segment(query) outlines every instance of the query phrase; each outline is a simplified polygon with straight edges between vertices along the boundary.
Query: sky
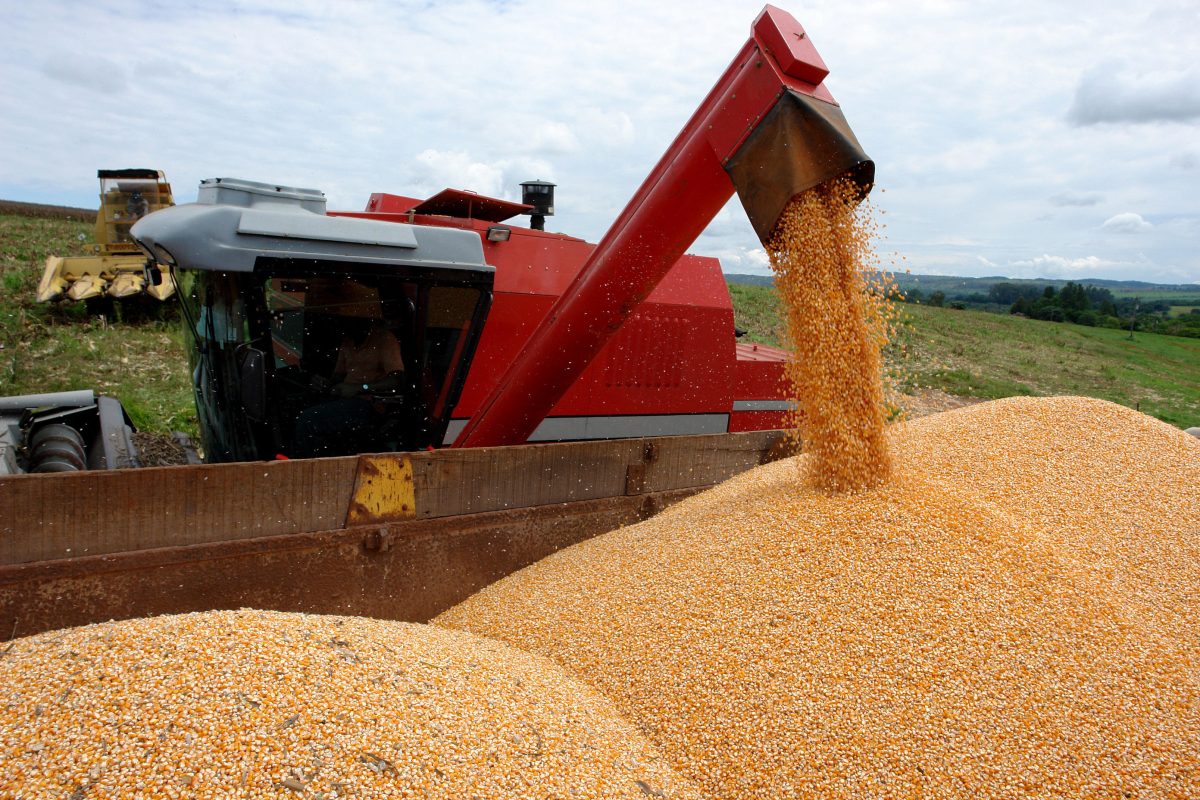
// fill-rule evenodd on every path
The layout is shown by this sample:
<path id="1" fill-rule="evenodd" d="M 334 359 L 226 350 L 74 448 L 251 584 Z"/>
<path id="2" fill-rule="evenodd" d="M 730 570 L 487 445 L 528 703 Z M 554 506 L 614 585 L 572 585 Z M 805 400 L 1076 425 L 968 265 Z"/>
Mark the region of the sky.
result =
<path id="1" fill-rule="evenodd" d="M 235 177 L 323 190 L 331 209 L 362 209 L 372 191 L 424 197 L 451 186 L 518 201 L 522 179 L 557 182 L 556 213 L 546 228 L 597 241 L 747 38 L 762 4 L 756 0 L 661 0 L 655 3 L 596 0 L 180 1 L 46 2 L 7 3 L 0 38 L 0 198 L 95 208 L 98 168 L 151 167 L 165 170 L 179 202 L 192 202 L 202 178 Z M 1200 3 L 1196 0 L 1057 2 L 1050 0 L 780 1 L 802 24 L 831 71 L 826 82 L 878 172 L 872 203 L 883 234 L 877 245 L 882 267 L 919 273 L 1075 279 L 1098 278 L 1200 283 Z M 718 257 L 727 273 L 769 274 L 766 255 L 735 198 L 696 240 L 690 252 Z"/>

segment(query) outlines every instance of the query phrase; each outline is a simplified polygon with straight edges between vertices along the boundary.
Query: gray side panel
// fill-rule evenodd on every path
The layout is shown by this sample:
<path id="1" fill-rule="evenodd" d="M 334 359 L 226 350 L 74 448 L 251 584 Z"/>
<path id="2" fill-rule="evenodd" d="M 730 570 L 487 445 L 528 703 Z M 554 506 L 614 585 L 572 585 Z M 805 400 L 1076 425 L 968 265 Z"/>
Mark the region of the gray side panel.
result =
<path id="1" fill-rule="evenodd" d="M 728 429 L 729 414 L 669 414 L 665 415 L 636 415 L 581 417 L 547 417 L 528 438 L 528 442 L 542 442 L 673 436 L 725 433 Z M 466 419 L 451 420 L 442 443 L 449 444 L 453 442 L 466 425 Z"/>
<path id="2" fill-rule="evenodd" d="M 28 409 L 55 407 L 80 407 L 89 406 L 95 403 L 96 399 L 94 392 L 89 389 L 63 392 L 25 395 L 0 398 L 0 412 L 9 412 L 18 413 Z"/>
<path id="3" fill-rule="evenodd" d="M 323 217 L 318 215 L 274 212 L 251 209 L 242 212 L 237 229 L 239 233 L 325 241 L 343 242 L 409 248 L 416 248 L 418 244 L 416 236 L 411 226 L 393 223 L 373 222 L 343 217 Z"/>
<path id="4" fill-rule="evenodd" d="M 345 217 L 329 217 L 300 209 L 250 209 L 227 205 L 186 204 L 163 209 L 137 221 L 130 233 L 146 253 L 153 253 L 160 262 L 173 260 L 182 269 L 240 272 L 253 271 L 260 257 L 385 264 L 492 272 L 493 268 L 485 264 L 480 236 L 473 231 L 421 226 Z"/>
<path id="5" fill-rule="evenodd" d="M 794 401 L 782 400 L 735 400 L 731 409 L 735 412 L 768 411 L 789 411 L 795 409 L 796 405 Z"/>
<path id="6" fill-rule="evenodd" d="M 112 398 L 102 396 L 96 399 L 99 419 L 99 429 L 97 440 L 92 446 L 89 469 L 119 469 L 136 468 L 141 466 L 133 440 L 133 430 L 127 422 L 124 410 L 119 402 Z"/>

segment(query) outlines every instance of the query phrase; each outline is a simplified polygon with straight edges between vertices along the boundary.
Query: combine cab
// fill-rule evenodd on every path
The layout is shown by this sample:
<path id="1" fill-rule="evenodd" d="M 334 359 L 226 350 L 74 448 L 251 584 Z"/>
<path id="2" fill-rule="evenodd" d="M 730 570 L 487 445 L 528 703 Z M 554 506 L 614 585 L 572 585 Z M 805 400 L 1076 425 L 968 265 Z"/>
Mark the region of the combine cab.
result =
<path id="1" fill-rule="evenodd" d="M 464 382 L 492 297 L 494 268 L 485 263 L 480 237 L 468 231 L 326 216 L 321 192 L 239 180 L 219 179 L 202 182 L 196 204 L 174 207 L 139 222 L 135 234 L 143 248 L 170 267 L 179 288 L 190 348 L 192 376 L 206 460 L 215 462 L 340 455 L 425 448 L 442 442 Z"/>
<path id="2" fill-rule="evenodd" d="M 101 187 L 100 204 L 95 227 L 95 255 L 78 257 L 49 256 L 36 294 L 39 303 L 66 299 L 79 301 L 105 297 L 117 299 L 146 295 L 164 301 L 175 291 L 169 283 L 153 283 L 146 280 L 145 259 L 130 236 L 130 228 L 142 217 L 173 204 L 171 188 L 162 171 L 146 169 L 98 170 Z"/>

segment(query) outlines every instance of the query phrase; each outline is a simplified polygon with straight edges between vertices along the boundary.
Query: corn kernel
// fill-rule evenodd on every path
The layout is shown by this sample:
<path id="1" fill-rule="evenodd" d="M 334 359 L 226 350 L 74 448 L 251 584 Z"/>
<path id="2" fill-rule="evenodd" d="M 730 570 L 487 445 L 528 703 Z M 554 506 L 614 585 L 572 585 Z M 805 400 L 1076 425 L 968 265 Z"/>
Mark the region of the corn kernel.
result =
<path id="1" fill-rule="evenodd" d="M 972 406 L 889 427 L 894 467 L 890 482 L 849 495 L 796 485 L 807 455 L 752 470 L 644 522 L 568 548 L 489 587 L 434 620 L 544 654 L 609 697 L 659 745 L 676 770 L 712 797 L 1200 797 L 1200 441 L 1159 421 L 1112 403 L 1080 398 L 1015 398 Z"/>
<path id="2" fill-rule="evenodd" d="M 0 660 L 0 798 L 39 798 L 471 798 L 645 798 L 648 789 L 668 797 L 696 798 L 695 790 L 672 773 L 656 750 L 603 699 L 544 660 L 470 635 L 410 624 L 364 619 L 243 610 L 171 616 L 106 623 L 17 639 Z"/>

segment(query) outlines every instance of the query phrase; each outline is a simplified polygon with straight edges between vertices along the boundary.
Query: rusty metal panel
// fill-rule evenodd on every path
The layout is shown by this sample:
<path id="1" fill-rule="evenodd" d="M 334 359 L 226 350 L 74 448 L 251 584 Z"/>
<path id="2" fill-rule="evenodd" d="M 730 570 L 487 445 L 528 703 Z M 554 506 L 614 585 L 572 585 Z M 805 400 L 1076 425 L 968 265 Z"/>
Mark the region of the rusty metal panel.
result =
<path id="1" fill-rule="evenodd" d="M 19 475 L 0 478 L 0 565 L 167 547 L 340 528 L 344 526 L 355 477 L 357 457 L 174 467 L 48 475 Z"/>
<path id="2" fill-rule="evenodd" d="M 777 441 L 785 435 L 783 431 L 755 431 L 745 433 L 686 438 L 694 440 L 685 444 L 672 438 L 657 439 L 647 446 L 643 455 L 645 470 L 643 481 L 643 492 L 656 492 L 682 488 L 711 486 L 772 459 L 768 456 Z"/>
<path id="3" fill-rule="evenodd" d="M 569 502 L 607 497 L 712 485 L 761 463 L 782 434 L 779 430 L 740 433 L 445 450 L 412 456 L 418 518 L 427 518 Z"/>
<path id="4" fill-rule="evenodd" d="M 415 520 L 340 530 L 212 543 L 0 567 L 0 639 L 111 619 L 203 610 L 248 607 L 315 613 L 335 613 L 424 622 L 485 586 L 566 546 L 644 518 L 698 490 L 686 490 L 428 520 Z"/>
<path id="5" fill-rule="evenodd" d="M 210 465 L 56 475 L 23 475 L 0 478 L 0 564 L 14 564 L 334 530 L 353 525 L 408 519 L 433 519 L 712 485 L 761 462 L 781 433 L 760 431 L 734 434 L 585 442 L 319 459 Z"/>
<path id="6" fill-rule="evenodd" d="M 624 495 L 625 467 L 639 458 L 643 440 L 613 440 L 488 448 L 450 449 L 412 456 L 419 518 L 430 518 L 577 501 Z"/>

